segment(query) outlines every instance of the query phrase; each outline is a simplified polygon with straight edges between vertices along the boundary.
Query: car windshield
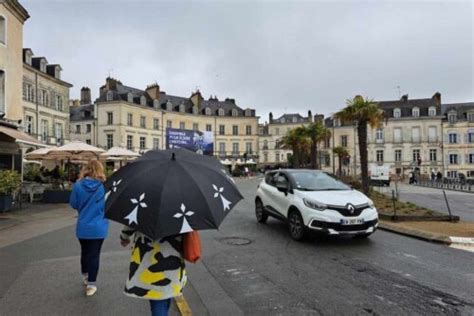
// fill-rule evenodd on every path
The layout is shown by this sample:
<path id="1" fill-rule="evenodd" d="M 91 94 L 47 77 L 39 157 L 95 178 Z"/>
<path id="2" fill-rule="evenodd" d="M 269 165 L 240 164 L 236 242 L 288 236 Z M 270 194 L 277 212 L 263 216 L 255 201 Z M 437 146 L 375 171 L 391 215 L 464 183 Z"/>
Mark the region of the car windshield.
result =
<path id="1" fill-rule="evenodd" d="M 340 181 L 334 178 L 323 172 L 317 171 L 295 171 L 290 173 L 291 174 L 295 182 L 297 190 L 308 191 L 324 191 L 347 190 L 351 188 Z"/>

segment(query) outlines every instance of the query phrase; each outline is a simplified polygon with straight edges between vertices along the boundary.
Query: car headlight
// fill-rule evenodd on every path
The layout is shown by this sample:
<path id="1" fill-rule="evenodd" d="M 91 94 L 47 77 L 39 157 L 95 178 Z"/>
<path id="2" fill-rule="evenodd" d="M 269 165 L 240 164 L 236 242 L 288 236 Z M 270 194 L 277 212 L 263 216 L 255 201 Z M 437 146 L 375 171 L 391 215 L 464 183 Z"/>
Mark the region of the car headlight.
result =
<path id="1" fill-rule="evenodd" d="M 327 209 L 327 205 L 323 203 L 321 203 L 317 201 L 311 200 L 304 198 L 303 200 L 305 205 L 310 208 L 321 211 Z"/>
<path id="2" fill-rule="evenodd" d="M 371 200 L 369 200 L 368 205 L 370 208 L 375 208 L 375 205 L 373 201 Z"/>

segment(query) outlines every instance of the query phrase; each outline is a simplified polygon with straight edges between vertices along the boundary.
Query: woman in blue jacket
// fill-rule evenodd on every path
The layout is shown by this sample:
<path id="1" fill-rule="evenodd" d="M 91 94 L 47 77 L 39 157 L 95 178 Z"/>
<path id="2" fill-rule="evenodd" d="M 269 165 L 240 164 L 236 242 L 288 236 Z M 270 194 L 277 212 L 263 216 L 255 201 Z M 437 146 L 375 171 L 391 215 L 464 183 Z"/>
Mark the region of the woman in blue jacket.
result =
<path id="1" fill-rule="evenodd" d="M 91 296 L 95 294 L 97 290 L 96 281 L 99 268 L 100 253 L 103 242 L 107 236 L 108 230 L 108 220 L 104 218 L 104 209 L 105 201 L 104 199 L 105 191 L 102 183 L 105 179 L 103 167 L 101 163 L 96 160 L 92 160 L 84 168 L 81 175 L 81 180 L 75 183 L 70 198 L 70 205 L 78 211 L 78 218 L 76 228 L 76 235 L 79 240 L 81 247 L 81 270 L 86 288 L 85 292 L 87 296 Z"/>

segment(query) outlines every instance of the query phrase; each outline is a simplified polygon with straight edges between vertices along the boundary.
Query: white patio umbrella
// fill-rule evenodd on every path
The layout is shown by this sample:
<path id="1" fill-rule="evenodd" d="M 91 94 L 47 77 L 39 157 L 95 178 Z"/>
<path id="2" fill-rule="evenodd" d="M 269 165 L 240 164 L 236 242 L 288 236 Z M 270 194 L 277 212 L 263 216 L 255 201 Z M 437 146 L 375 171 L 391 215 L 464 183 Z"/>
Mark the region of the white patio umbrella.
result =
<path id="1" fill-rule="evenodd" d="M 53 147 L 47 147 L 38 149 L 35 150 L 30 152 L 25 155 L 25 158 L 29 160 L 46 160 L 48 159 L 47 156 L 46 156 L 50 149 L 55 148 Z"/>
<path id="2" fill-rule="evenodd" d="M 104 159 L 113 161 L 134 159 L 140 156 L 139 154 L 127 149 L 119 147 L 111 147 L 107 152 L 100 154 L 100 157 Z"/>
<path id="3" fill-rule="evenodd" d="M 224 159 L 226 160 L 220 160 L 221 164 L 226 165 L 232 165 L 232 162 L 228 159 Z"/>
<path id="4" fill-rule="evenodd" d="M 78 141 L 73 141 L 69 143 L 60 147 L 55 148 L 51 148 L 46 154 L 47 159 L 53 159 L 76 160 L 85 160 L 93 158 L 98 158 L 100 154 L 104 153 L 104 150 L 82 142 Z"/>
<path id="5" fill-rule="evenodd" d="M 250 159 L 246 161 L 246 164 L 256 164 L 256 162 L 252 159 Z"/>

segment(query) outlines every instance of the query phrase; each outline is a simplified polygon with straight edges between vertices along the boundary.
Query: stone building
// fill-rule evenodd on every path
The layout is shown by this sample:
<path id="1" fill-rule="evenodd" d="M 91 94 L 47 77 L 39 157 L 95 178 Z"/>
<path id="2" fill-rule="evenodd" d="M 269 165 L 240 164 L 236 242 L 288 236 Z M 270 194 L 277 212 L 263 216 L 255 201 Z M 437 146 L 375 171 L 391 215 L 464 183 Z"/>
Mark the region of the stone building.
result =
<path id="1" fill-rule="evenodd" d="M 160 149 L 166 148 L 165 140 L 166 134 L 166 128 L 174 128 L 214 132 L 214 150 L 216 155 L 223 159 L 258 158 L 258 118 L 255 114 L 255 110 L 248 108 L 244 109 L 238 106 L 234 99 L 228 98 L 222 101 L 213 96 L 205 100 L 199 91 L 192 93 L 190 97 L 183 97 L 166 94 L 157 84 L 150 85 L 144 90 L 137 89 L 123 85 L 120 81 L 112 78 L 107 78 L 105 84 L 101 88 L 92 113 L 97 124 L 95 140 L 99 146 L 106 148 L 114 146 L 124 147 L 138 152 L 153 148 Z M 73 124 L 78 125 L 74 117 Z M 90 142 L 95 143 L 92 136 Z M 72 133 L 75 138 L 77 133 Z"/>
<path id="2" fill-rule="evenodd" d="M 92 145 L 97 146 L 97 141 L 96 122 L 94 112 L 95 105 L 91 101 L 91 90 L 87 87 L 83 87 L 81 90 L 81 99 L 72 101 L 70 103 L 70 137 L 71 141 L 81 141 Z"/>
<path id="3" fill-rule="evenodd" d="M 32 49 L 26 48 L 23 51 L 23 102 L 24 116 L 23 123 L 25 132 L 32 135 L 46 144 L 59 145 L 69 141 L 69 91 L 72 85 L 62 80 L 61 75 L 62 67 L 57 64 L 48 64 L 46 57 L 34 57 Z"/>

